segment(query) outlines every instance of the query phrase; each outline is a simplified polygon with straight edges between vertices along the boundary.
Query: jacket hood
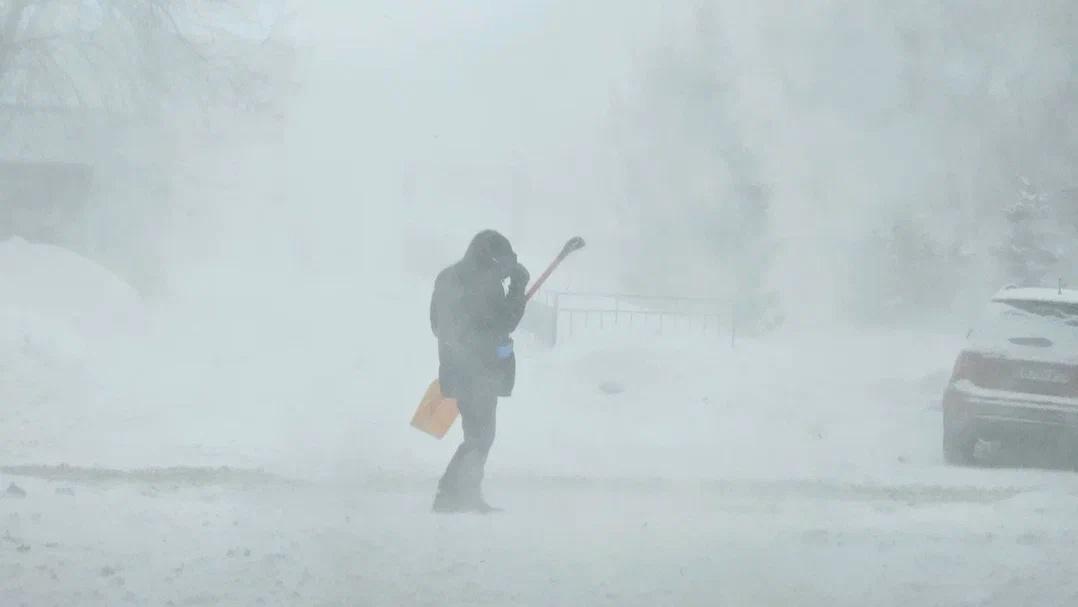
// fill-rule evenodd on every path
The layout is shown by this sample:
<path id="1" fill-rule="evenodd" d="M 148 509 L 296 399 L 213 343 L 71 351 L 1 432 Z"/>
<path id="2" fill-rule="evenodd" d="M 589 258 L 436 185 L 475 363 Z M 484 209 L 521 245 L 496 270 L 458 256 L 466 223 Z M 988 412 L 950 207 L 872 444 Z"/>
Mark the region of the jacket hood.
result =
<path id="1" fill-rule="evenodd" d="M 507 276 L 509 271 L 517 262 L 517 257 L 509 241 L 505 236 L 494 230 L 485 230 L 476 235 L 471 242 L 464 256 L 464 261 L 473 267 L 484 270 L 496 269 L 503 270 Z"/>

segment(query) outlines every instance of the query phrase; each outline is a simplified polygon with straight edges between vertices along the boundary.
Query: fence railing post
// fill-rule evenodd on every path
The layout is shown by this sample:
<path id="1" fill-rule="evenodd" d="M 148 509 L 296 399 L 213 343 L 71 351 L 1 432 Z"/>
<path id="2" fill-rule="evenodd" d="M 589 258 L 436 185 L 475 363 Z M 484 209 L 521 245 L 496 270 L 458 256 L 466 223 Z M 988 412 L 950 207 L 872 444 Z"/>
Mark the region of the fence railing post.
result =
<path id="1" fill-rule="evenodd" d="M 731 349 L 736 348 L 737 328 L 737 304 L 733 303 L 731 307 Z"/>
<path id="2" fill-rule="evenodd" d="M 710 338 L 709 332 L 713 330 L 720 341 L 723 337 L 724 309 L 729 309 L 730 319 L 729 326 L 731 346 L 736 346 L 738 327 L 737 304 L 712 298 L 631 296 L 615 294 L 608 295 L 552 291 L 547 293 L 547 309 L 552 318 L 551 326 L 547 329 L 549 342 L 552 346 L 560 344 L 563 339 L 575 338 L 577 318 L 581 317 L 584 333 L 619 331 L 638 332 L 653 335 L 699 335 L 704 338 Z M 562 330 L 563 313 L 568 326 L 568 333 Z M 627 315 L 626 324 L 621 324 L 622 313 Z M 614 314 L 612 323 L 607 314 Z M 596 323 L 593 313 L 599 315 Z"/>
<path id="3" fill-rule="evenodd" d="M 554 347 L 558 344 L 558 336 L 560 320 L 560 293 L 556 292 L 554 293 L 553 312 L 553 320 L 551 330 L 552 331 L 551 338 L 551 346 Z"/>

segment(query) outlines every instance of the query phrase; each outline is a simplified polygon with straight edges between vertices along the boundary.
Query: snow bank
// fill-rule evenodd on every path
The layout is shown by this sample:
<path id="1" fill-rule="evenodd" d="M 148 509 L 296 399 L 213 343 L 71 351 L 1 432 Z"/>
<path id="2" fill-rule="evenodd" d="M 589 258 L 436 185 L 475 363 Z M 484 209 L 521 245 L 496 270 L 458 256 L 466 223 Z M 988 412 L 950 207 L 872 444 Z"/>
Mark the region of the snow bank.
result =
<path id="1" fill-rule="evenodd" d="M 48 325 L 48 332 L 65 328 L 81 338 L 105 338 L 121 333 L 129 333 L 145 321 L 142 303 L 136 291 L 129 285 L 106 269 L 68 250 L 55 246 L 31 243 L 16 237 L 0 243 L 0 311 L 6 316 L 5 329 L 9 329 L 16 318 L 23 329 L 33 333 L 38 326 Z"/>
<path id="2" fill-rule="evenodd" d="M 47 451 L 50 458 L 61 456 L 52 446 L 75 446 L 85 439 L 87 423 L 99 417 L 95 405 L 102 401 L 102 368 L 113 362 L 115 347 L 123 337 L 134 335 L 145 319 L 143 307 L 135 290 L 101 266 L 59 247 L 30 243 L 17 237 L 0 243 L 0 425 L 4 429 L 0 452 L 6 461 L 40 457 Z"/>

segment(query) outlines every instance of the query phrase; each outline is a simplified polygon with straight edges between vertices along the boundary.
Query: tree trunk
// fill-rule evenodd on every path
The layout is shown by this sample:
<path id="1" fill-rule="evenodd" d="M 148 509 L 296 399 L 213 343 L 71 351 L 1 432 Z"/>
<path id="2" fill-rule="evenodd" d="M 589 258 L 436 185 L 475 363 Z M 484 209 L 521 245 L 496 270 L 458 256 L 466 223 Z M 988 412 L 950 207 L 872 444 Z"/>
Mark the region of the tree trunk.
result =
<path id="1" fill-rule="evenodd" d="M 10 61 L 17 47 L 18 28 L 22 21 L 23 15 L 32 0 L 12 0 L 11 4 L 6 15 L 3 16 L 2 27 L 0 31 L 0 82 L 6 75 Z"/>

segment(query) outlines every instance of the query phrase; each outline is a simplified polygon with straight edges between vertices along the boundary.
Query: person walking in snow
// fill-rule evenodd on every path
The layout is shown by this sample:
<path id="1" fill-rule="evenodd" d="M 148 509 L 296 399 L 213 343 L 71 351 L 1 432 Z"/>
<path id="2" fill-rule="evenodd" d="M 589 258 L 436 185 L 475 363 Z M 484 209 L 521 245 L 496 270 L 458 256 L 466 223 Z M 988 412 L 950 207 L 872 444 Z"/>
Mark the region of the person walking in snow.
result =
<path id="1" fill-rule="evenodd" d="M 524 314 L 529 273 L 519 262 L 508 239 L 496 231 L 486 230 L 475 236 L 462 259 L 441 272 L 436 280 L 430 308 L 431 327 L 438 341 L 440 365 L 439 378 L 443 395 L 457 400 L 465 438 L 456 451 L 439 483 L 432 510 L 441 513 L 471 512 L 488 513 L 497 510 L 485 502 L 481 489 L 485 466 L 495 435 L 498 398 L 510 396 L 514 388 L 516 365 L 511 335 L 517 328 Z"/>

